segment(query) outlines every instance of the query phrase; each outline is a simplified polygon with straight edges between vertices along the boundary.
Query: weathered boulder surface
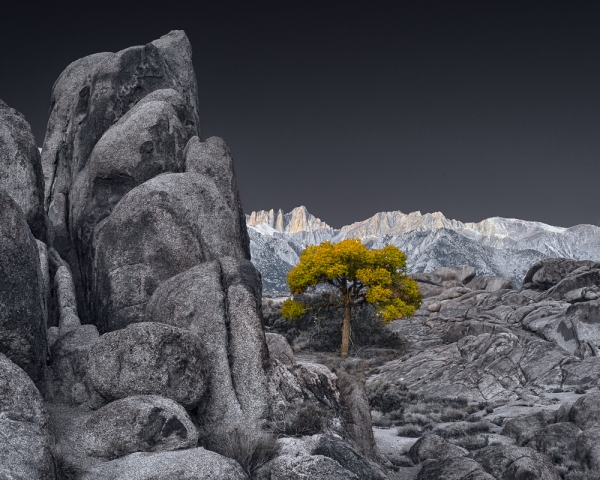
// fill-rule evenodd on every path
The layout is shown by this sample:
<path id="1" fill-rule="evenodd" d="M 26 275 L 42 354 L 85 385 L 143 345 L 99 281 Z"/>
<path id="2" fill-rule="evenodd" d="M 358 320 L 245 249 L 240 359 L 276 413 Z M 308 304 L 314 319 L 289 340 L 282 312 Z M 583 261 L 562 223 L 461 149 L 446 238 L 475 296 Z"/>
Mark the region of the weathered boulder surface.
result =
<path id="1" fill-rule="evenodd" d="M 43 400 L 40 393 L 26 373 L 8 358 L 4 355 L 0 353 L 0 384 L 2 387 L 0 390 L 0 417 L 7 418 L 16 421 L 34 424 L 43 430 L 47 429 L 48 420 L 46 412 L 43 405 Z"/>
<path id="2" fill-rule="evenodd" d="M 594 427 L 595 428 L 600 428 L 600 392 L 585 394 L 575 402 L 571 408 L 569 414 L 570 420 L 583 430 Z"/>
<path id="3" fill-rule="evenodd" d="M 528 448 L 506 445 L 498 445 L 486 447 L 475 452 L 471 456 L 482 465 L 485 470 L 497 479 L 516 479 L 525 478 L 533 480 L 560 480 L 561 477 L 547 457 L 532 449 Z"/>
<path id="4" fill-rule="evenodd" d="M 238 218 L 235 223 L 240 226 L 238 234 L 244 249 L 245 254 L 244 258 L 250 259 L 249 238 L 246 227 L 246 220 L 236 180 L 232 155 L 225 141 L 218 137 L 211 137 L 202 142 L 196 137 L 192 137 L 185 148 L 185 168 L 187 172 L 197 173 L 214 182 L 218 190 L 232 212 L 237 212 Z"/>
<path id="5" fill-rule="evenodd" d="M 486 276 L 482 277 L 479 277 L 472 280 L 465 285 L 472 290 L 485 290 L 493 292 L 500 290 L 511 289 L 513 288 L 512 280 L 510 278 L 494 276 Z"/>
<path id="6" fill-rule="evenodd" d="M 311 451 L 311 455 L 324 455 L 334 460 L 347 470 L 355 474 L 358 478 L 368 480 L 383 480 L 387 479 L 381 468 L 367 461 L 355 450 L 348 443 L 337 437 L 330 435 L 321 435 L 315 443 Z"/>
<path id="7" fill-rule="evenodd" d="M 344 468 L 332 458 L 321 455 L 302 455 L 298 456 L 286 455 L 280 455 L 261 468 L 257 476 L 257 480 L 303 480 L 308 478 L 316 480 L 357 480 L 360 478 L 356 474 Z"/>
<path id="8" fill-rule="evenodd" d="M 374 461 L 378 461 L 380 459 L 375 442 L 369 402 L 365 390 L 361 383 L 345 372 L 338 372 L 337 377 L 337 386 L 340 393 L 340 397 L 343 415 L 345 422 L 345 428 L 348 433 L 349 438 L 361 454 Z"/>
<path id="9" fill-rule="evenodd" d="M 240 423 L 254 424 L 267 416 L 268 408 L 267 369 L 268 355 L 262 324 L 262 314 L 259 303 L 261 286 L 259 273 L 248 260 L 221 256 L 220 260 L 203 263 L 169 279 L 157 288 L 146 307 L 146 320 L 165 323 L 189 330 L 206 351 L 205 361 L 209 374 L 209 397 L 204 403 L 204 408 L 199 419 L 202 438 L 208 438 L 215 429 L 223 430 L 223 425 L 236 426 Z"/>
<path id="10" fill-rule="evenodd" d="M 44 181 L 39 150 L 30 126 L 25 119 L 23 115 L 0 100 L 0 189 L 4 190 L 19 206 L 22 210 L 33 235 L 42 241 L 46 241 L 47 229 L 47 219 L 44 208 Z"/>
<path id="11" fill-rule="evenodd" d="M 8 418 L 0 418 L 0 456 L 0 478 L 20 480 L 39 479 L 52 480 L 56 478 L 53 458 L 50 449 L 51 441 L 48 435 L 41 431 L 38 426 L 30 423 L 15 421 Z"/>
<path id="12" fill-rule="evenodd" d="M 247 476 L 240 465 L 235 461 L 203 448 L 196 448 L 178 451 L 147 453 L 136 453 L 102 464 L 83 476 L 81 480 L 125 480 L 135 478 L 135 480 L 156 480 L 160 479 L 179 480 L 249 480 Z"/>
<path id="13" fill-rule="evenodd" d="M 493 480 L 501 477 L 494 477 L 486 472 L 476 461 L 466 457 L 453 457 L 447 458 L 434 459 L 425 461 L 422 468 L 417 477 L 417 480 Z"/>
<path id="14" fill-rule="evenodd" d="M 270 358 L 280 361 L 281 363 L 291 365 L 295 363 L 294 354 L 292 349 L 288 342 L 283 335 L 272 333 L 266 333 L 265 336 Z"/>
<path id="15" fill-rule="evenodd" d="M 168 150 L 169 136 L 164 134 L 165 128 L 180 131 L 174 124 L 184 124 L 185 141 L 198 133 L 198 113 L 197 86 L 191 60 L 191 46 L 183 31 L 174 31 L 144 46 L 132 47 L 117 53 L 101 53 L 80 59 L 68 66 L 55 83 L 52 93 L 50 116 L 42 153 L 42 162 L 45 180 L 45 200 L 54 233 L 54 246 L 71 267 L 77 290 L 79 311 L 86 317 L 90 298 L 84 287 L 89 271 L 89 245 L 80 243 L 88 238 L 85 220 L 79 215 L 76 222 L 73 213 L 86 209 L 91 224 L 110 209 L 116 200 L 134 186 L 136 181 L 143 181 L 140 172 L 123 171 L 122 163 L 133 162 L 141 156 L 155 159 L 155 150 L 143 142 L 133 154 L 145 120 L 138 115 L 131 115 L 127 131 L 123 132 L 122 125 L 116 123 L 150 93 L 160 90 L 174 90 L 183 100 L 185 106 L 175 105 L 177 119 L 170 114 L 157 119 L 155 126 L 147 125 L 154 133 L 154 138 L 166 139 L 164 148 Z M 109 154 L 111 140 L 116 141 L 114 148 L 121 146 L 114 159 L 107 160 L 102 154 Z M 83 173 L 95 147 L 99 144 L 98 155 L 106 160 L 98 159 Z M 91 191 L 85 192 L 73 188 L 79 177 L 79 187 L 89 183 Z M 105 143 L 99 141 L 108 131 L 113 131 Z M 164 145 L 156 145 L 156 153 L 162 151 Z M 159 162 L 149 163 L 156 169 Z M 168 117 L 172 127 L 164 123 Z M 89 195 L 93 197 L 88 201 L 82 200 Z M 124 159 L 124 153 L 133 153 Z M 122 133 L 117 140 L 117 131 Z M 178 168 L 183 167 L 180 159 Z"/>
<path id="16" fill-rule="evenodd" d="M 196 407 L 201 401 L 207 389 L 209 373 L 206 364 L 206 354 L 199 340 L 187 330 L 158 323 L 142 323 L 131 325 L 125 329 L 102 335 L 89 351 L 87 365 L 87 381 L 92 389 L 100 395 L 104 403 L 134 395 L 161 395 L 172 399 L 189 409 Z"/>
<path id="17" fill-rule="evenodd" d="M 247 258 L 247 244 L 243 243 L 240 232 L 245 229 L 245 224 L 239 224 L 239 212 L 230 208 L 213 180 L 206 176 L 194 173 L 162 174 L 150 180 L 129 192 L 117 205 L 110 216 L 98 225 L 94 239 L 95 259 L 94 263 L 95 281 L 92 290 L 93 311 L 96 322 L 105 321 L 100 330 L 110 331 L 124 327 L 131 323 L 143 321 L 146 304 L 160 283 L 200 263 L 226 256 L 237 258 Z"/>
<path id="18" fill-rule="evenodd" d="M 404 385 L 417 394 L 432 397 L 465 398 L 471 401 L 505 401 L 517 399 L 524 388 L 536 385 L 562 385 L 563 375 L 560 364 L 569 358 L 567 352 L 557 349 L 553 343 L 533 338 L 521 338 L 511 333 L 485 333 L 477 336 L 468 336 L 448 345 L 428 348 L 406 357 L 388 363 L 380 368 L 380 373 L 366 380 L 368 385 L 387 383 L 399 386 Z"/>
<path id="19" fill-rule="evenodd" d="M 463 284 L 467 283 L 475 277 L 476 271 L 474 267 L 467 265 L 458 265 L 460 266 L 448 267 L 441 267 L 432 272 L 434 276 L 435 275 L 441 277 L 442 281 L 450 281 L 454 280 L 459 282 Z"/>
<path id="20" fill-rule="evenodd" d="M 198 433 L 189 416 L 183 408 L 171 399 L 158 396 L 146 395 L 142 396 L 132 396 L 112 402 L 96 411 L 86 423 L 86 430 L 85 434 L 87 451 L 90 455 L 112 459 L 136 452 L 151 452 L 175 450 L 196 447 L 198 442 Z"/>
<path id="21" fill-rule="evenodd" d="M 50 449 L 51 442 L 48 432 L 48 417 L 44 407 L 42 397 L 32 381 L 24 371 L 0 353 L 0 421 L 0 478 L 25 480 L 41 478 L 51 480 L 55 479 L 54 462 Z"/>
<path id="22" fill-rule="evenodd" d="M 0 189 L 0 352 L 8 357 L 29 375 L 40 389 L 44 390 L 45 367 L 47 354 L 46 317 L 44 294 L 44 286 L 37 245 L 31 233 L 22 210 L 8 194 Z"/>
<path id="23" fill-rule="evenodd" d="M 467 455 L 468 451 L 460 447 L 451 444 L 441 437 L 434 434 L 426 434 L 418 440 L 410 449 L 407 455 L 416 463 L 420 463 L 427 460 L 446 458 L 459 457 Z"/>
<path id="24" fill-rule="evenodd" d="M 560 258 L 548 258 L 540 261 L 531 266 L 524 278 L 523 282 L 524 288 L 529 284 L 534 287 L 541 290 L 547 290 L 556 285 L 562 280 L 573 272 L 582 267 L 593 267 L 597 265 L 597 262 L 589 261 L 578 261 L 570 259 Z"/>

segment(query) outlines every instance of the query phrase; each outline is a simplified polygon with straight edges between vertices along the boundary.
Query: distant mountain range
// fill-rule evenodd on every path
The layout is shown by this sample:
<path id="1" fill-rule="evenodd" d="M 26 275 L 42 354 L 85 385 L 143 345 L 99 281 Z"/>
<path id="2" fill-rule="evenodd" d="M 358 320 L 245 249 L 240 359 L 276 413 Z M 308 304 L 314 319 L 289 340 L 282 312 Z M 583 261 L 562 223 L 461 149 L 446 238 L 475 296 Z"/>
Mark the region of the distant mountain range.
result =
<path id="1" fill-rule="evenodd" d="M 397 246 L 407 254 L 409 272 L 430 272 L 441 266 L 467 264 L 475 267 L 479 275 L 497 275 L 511 278 L 516 285 L 520 285 L 528 267 L 544 257 L 566 257 L 581 260 L 588 259 L 600 261 L 600 227 L 589 225 L 578 225 L 570 228 L 554 227 L 543 223 L 496 217 L 490 218 L 477 223 L 465 223 L 447 218 L 440 212 L 423 214 L 416 212 L 405 214 L 399 211 L 378 213 L 371 218 L 336 229 L 310 214 L 302 205 L 287 213 L 272 210 L 253 212 L 246 217 L 250 239 L 252 261 L 263 276 L 263 287 L 265 292 L 287 292 L 285 279 L 288 272 L 298 261 L 299 255 L 306 246 L 327 241 L 337 242 L 347 238 L 359 238 L 372 248 L 379 248 L 391 244 Z"/>

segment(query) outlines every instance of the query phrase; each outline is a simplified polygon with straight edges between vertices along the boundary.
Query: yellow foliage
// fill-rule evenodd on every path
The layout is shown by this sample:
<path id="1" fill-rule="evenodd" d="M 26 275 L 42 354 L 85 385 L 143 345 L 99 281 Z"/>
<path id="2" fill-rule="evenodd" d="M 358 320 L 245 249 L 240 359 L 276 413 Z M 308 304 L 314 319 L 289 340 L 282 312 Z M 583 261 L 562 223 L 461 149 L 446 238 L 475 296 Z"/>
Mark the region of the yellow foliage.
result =
<path id="1" fill-rule="evenodd" d="M 304 314 L 306 310 L 303 304 L 290 299 L 288 299 L 283 302 L 282 307 L 282 316 L 287 319 L 294 319 L 300 317 Z"/>
<path id="2" fill-rule="evenodd" d="M 348 239 L 337 243 L 325 242 L 317 246 L 309 246 L 301 254 L 299 264 L 291 270 L 287 277 L 288 286 L 293 294 L 303 293 L 308 288 L 321 283 L 332 285 L 339 290 L 342 304 L 356 306 L 362 302 L 373 304 L 384 322 L 390 321 L 394 319 L 413 315 L 416 308 L 420 306 L 422 298 L 417 283 L 406 275 L 406 255 L 396 247 L 391 245 L 375 250 L 370 250 L 358 239 Z M 291 302 L 287 307 L 284 302 L 286 311 L 292 312 Z"/>

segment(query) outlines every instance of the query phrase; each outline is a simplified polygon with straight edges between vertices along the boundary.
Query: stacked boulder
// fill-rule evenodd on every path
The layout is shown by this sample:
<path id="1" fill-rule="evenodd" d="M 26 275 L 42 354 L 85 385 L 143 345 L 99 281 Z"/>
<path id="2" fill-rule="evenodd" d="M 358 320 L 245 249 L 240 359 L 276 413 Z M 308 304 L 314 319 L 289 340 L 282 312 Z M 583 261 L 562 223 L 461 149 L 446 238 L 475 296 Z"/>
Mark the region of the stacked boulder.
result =
<path id="1" fill-rule="evenodd" d="M 377 461 L 367 400 L 360 386 L 337 376 L 320 364 L 298 364 L 283 337 L 265 337 L 261 306 L 261 277 L 250 261 L 249 240 L 230 150 L 221 138 L 200 139 L 197 91 L 189 41 L 182 31 L 174 31 L 144 46 L 86 57 L 68 66 L 53 87 L 49 123 L 41 159 L 29 128 L 20 115 L 0 102 L 0 175 L 0 370 L 5 367 L 0 409 L 10 423 L 10 443 L 28 442 L 35 455 L 21 461 L 11 453 L 0 465 L 0 475 L 18 479 L 63 477 L 89 479 L 137 478 L 244 479 L 260 475 L 266 478 L 299 478 L 325 464 L 341 478 L 386 478 Z M 5 399 L 27 391 L 26 415 Z M 296 447 L 285 451 L 286 441 Z M 294 438 L 276 441 L 277 436 Z"/>

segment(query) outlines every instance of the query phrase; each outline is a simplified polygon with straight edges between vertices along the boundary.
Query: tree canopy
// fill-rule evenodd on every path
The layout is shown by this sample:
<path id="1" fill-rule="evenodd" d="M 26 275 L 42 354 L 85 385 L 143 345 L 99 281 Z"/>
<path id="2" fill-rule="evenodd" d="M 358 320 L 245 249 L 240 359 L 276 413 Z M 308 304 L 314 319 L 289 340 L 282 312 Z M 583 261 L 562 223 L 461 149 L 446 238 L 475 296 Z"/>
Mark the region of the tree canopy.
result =
<path id="1" fill-rule="evenodd" d="M 344 308 L 344 319 L 342 331 L 342 358 L 347 356 L 350 338 L 351 308 L 368 303 L 373 305 L 383 322 L 389 322 L 395 319 L 412 316 L 422 302 L 417 283 L 406 275 L 406 255 L 396 247 L 391 245 L 379 249 L 369 250 L 360 239 L 348 239 L 337 243 L 325 242 L 317 246 L 308 246 L 301 254 L 299 264 L 288 273 L 287 282 L 292 294 L 300 294 L 320 284 L 329 285 L 337 290 L 338 296 L 330 299 L 330 305 Z M 282 307 L 282 315 L 290 320 L 304 314 L 305 308 L 303 304 L 291 299 L 285 301 Z"/>

